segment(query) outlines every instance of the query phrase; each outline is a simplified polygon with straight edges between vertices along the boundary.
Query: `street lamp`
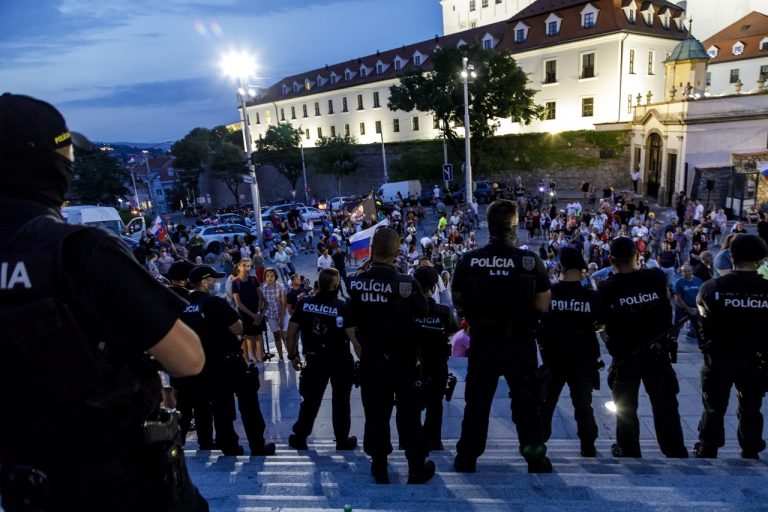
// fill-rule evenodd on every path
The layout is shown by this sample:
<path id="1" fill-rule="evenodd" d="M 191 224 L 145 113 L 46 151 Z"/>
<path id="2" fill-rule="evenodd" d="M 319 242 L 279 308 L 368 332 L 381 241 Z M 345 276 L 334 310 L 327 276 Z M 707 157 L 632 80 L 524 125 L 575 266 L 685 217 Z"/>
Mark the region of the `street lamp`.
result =
<path id="1" fill-rule="evenodd" d="M 470 141 L 470 128 L 469 119 L 468 96 L 468 83 L 470 79 L 474 79 L 477 75 L 474 71 L 474 66 L 468 63 L 468 58 L 463 56 L 462 63 L 463 63 L 461 75 L 461 79 L 463 84 L 464 104 L 465 145 L 465 200 L 467 204 L 471 203 L 473 194 L 471 162 Z"/>
<path id="2" fill-rule="evenodd" d="M 222 57 L 221 66 L 226 74 L 238 80 L 238 98 L 242 112 L 246 157 L 247 164 L 249 171 L 253 210 L 259 235 L 263 232 L 262 226 L 259 189 L 252 157 L 252 144 L 247 113 L 246 96 L 251 97 L 255 96 L 255 92 L 251 89 L 246 89 L 246 84 L 249 77 L 253 75 L 256 66 L 253 57 L 244 52 L 232 52 Z"/>

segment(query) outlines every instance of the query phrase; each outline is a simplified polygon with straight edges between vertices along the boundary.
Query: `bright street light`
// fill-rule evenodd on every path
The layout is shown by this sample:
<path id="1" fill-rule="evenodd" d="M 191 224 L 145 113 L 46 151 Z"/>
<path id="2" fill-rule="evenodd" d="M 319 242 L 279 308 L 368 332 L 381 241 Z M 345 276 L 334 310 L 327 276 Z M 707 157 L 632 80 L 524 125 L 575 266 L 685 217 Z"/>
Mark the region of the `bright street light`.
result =
<path id="1" fill-rule="evenodd" d="M 238 80 L 237 96 L 242 110 L 243 129 L 245 144 L 246 160 L 249 171 L 253 210 L 259 236 L 263 234 L 259 192 L 255 169 L 252 157 L 253 151 L 247 110 L 246 99 L 255 96 L 255 91 L 247 86 L 247 80 L 254 75 L 256 68 L 255 61 L 252 56 L 244 52 L 232 52 L 222 56 L 221 67 L 225 74 Z"/>
<path id="2" fill-rule="evenodd" d="M 468 100 L 468 82 L 476 77 L 473 65 L 468 65 L 468 58 L 463 56 L 462 63 L 461 80 L 463 84 L 464 106 L 465 143 L 465 200 L 467 204 L 471 203 L 473 195 L 470 143 L 470 133 Z"/>

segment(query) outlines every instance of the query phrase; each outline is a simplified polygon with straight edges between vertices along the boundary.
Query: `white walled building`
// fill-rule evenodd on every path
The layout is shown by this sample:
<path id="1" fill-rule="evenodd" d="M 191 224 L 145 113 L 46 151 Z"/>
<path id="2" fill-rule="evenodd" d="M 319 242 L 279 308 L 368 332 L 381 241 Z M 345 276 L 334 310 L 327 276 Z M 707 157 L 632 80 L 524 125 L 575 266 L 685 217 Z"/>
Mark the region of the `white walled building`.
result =
<path id="1" fill-rule="evenodd" d="M 443 18 L 443 31 L 446 35 L 507 20 L 535 1 L 536 0 L 440 0 Z"/>
<path id="2" fill-rule="evenodd" d="M 760 87 L 757 80 L 768 79 L 768 15 L 758 12 L 752 12 L 743 18 L 728 26 L 703 42 L 705 48 L 710 57 L 707 79 L 707 92 L 712 96 L 753 91 Z"/>
<path id="3" fill-rule="evenodd" d="M 498 134 L 529 132 L 554 132 L 577 129 L 592 129 L 596 123 L 627 122 L 632 118 L 632 107 L 640 94 L 642 102 L 664 97 L 664 61 L 678 42 L 686 37 L 682 9 L 665 0 L 646 1 L 626 0 L 538 0 L 509 20 L 432 39 L 287 77 L 263 91 L 259 97 L 249 103 L 248 116 L 253 139 L 262 137 L 270 124 L 289 122 L 304 132 L 304 146 L 313 146 L 318 137 L 351 134 L 361 143 L 387 142 L 434 138 L 439 135 L 431 115 L 418 112 L 392 112 L 388 108 L 389 87 L 397 83 L 399 75 L 416 68 L 431 70 L 430 54 L 437 48 L 461 45 L 476 40 L 488 48 L 503 48 L 511 51 L 531 80 L 529 86 L 540 91 L 534 100 L 548 108 L 548 119 L 525 126 L 508 119 L 502 121 Z"/>

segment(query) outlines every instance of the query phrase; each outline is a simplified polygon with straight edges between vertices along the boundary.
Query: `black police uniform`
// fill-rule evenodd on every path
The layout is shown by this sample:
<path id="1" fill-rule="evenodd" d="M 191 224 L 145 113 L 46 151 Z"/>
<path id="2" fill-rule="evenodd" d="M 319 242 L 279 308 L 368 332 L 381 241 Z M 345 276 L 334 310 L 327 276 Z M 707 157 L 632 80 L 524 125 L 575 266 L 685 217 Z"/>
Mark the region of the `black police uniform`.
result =
<path id="1" fill-rule="evenodd" d="M 485 450 L 491 404 L 500 376 L 504 376 L 510 390 L 512 417 L 517 429 L 521 452 L 529 463 L 542 460 L 546 451 L 538 407 L 538 388 L 536 374 L 538 365 L 536 344 L 533 334 L 533 321 L 539 316 L 533 306 L 536 294 L 549 290 L 550 285 L 543 262 L 535 253 L 519 249 L 505 241 L 493 239 L 490 244 L 463 254 L 457 264 L 452 284 L 452 290 L 458 313 L 466 318 L 470 326 L 471 350 L 469 354 L 465 394 L 465 406 L 461 435 L 457 445 L 457 461 L 461 460 L 473 468 L 474 462 Z"/>
<path id="2" fill-rule="evenodd" d="M 666 335 L 651 343 L 672 327 L 672 311 L 665 274 L 658 268 L 638 270 L 630 273 L 617 273 L 598 284 L 598 291 L 606 309 L 605 325 L 608 338 L 606 344 L 613 361 L 609 370 L 608 381 L 617 409 L 617 446 L 613 454 L 628 457 L 640 457 L 639 424 L 637 413 L 639 387 L 641 380 L 651 400 L 657 439 L 661 450 L 667 457 L 687 457 L 684 443 L 676 395 L 680 391 L 676 374 L 671 365 L 669 348 Z"/>
<path id="3" fill-rule="evenodd" d="M 213 418 L 216 431 L 216 446 L 227 455 L 243 454 L 233 424 L 236 418 L 233 395 L 237 395 L 237 403 L 250 449 L 251 455 L 265 455 L 264 433 L 266 426 L 258 401 L 258 392 L 260 385 L 258 369 L 254 366 L 248 367 L 242 355 L 239 337 L 230 331 L 229 327 L 240 319 L 239 315 L 221 298 L 199 291 L 193 291 L 190 296 L 190 304 L 185 310 L 183 318 L 199 336 L 206 356 L 206 363 L 202 372 L 212 405 Z"/>
<path id="4" fill-rule="evenodd" d="M 301 333 L 305 363 L 300 376 L 299 392 L 303 399 L 297 420 L 293 426 L 293 431 L 298 439 L 303 442 L 310 434 L 329 380 L 332 387 L 332 421 L 335 437 L 339 445 L 347 442 L 351 423 L 350 416 L 350 399 L 353 382 L 353 360 L 345 329 L 353 326 L 346 303 L 338 299 L 336 293 L 321 291 L 316 295 L 299 301 L 291 318 L 291 322 L 298 324 Z"/>
<path id="5" fill-rule="evenodd" d="M 416 395 L 418 345 L 418 330 L 413 318 L 428 313 L 427 300 L 417 282 L 410 276 L 399 274 L 394 266 L 380 263 L 372 263 L 368 269 L 353 273 L 349 277 L 350 309 L 357 327 L 357 338 L 362 347 L 361 368 L 361 394 L 365 414 L 364 451 L 375 459 L 382 459 L 392 452 L 390 433 L 390 419 L 393 406 L 397 405 L 397 428 L 409 465 L 413 467 L 420 466 L 428 454 L 428 443 L 422 428 L 420 415 L 421 399 Z"/>
<path id="6" fill-rule="evenodd" d="M 703 412 L 699 425 L 699 437 L 701 446 L 697 447 L 698 456 L 716 456 L 718 448 L 724 445 L 724 419 L 732 385 L 737 389 L 739 427 L 738 438 L 744 458 L 757 458 L 757 454 L 765 449 L 766 444 L 763 438 L 763 417 L 760 411 L 763 397 L 768 387 L 768 340 L 764 330 L 759 329 L 768 316 L 768 282 L 755 272 L 733 271 L 727 275 L 704 283 L 699 291 L 697 305 L 701 314 L 704 361 L 701 372 Z"/>
<path id="7" fill-rule="evenodd" d="M 455 316 L 450 308 L 436 303 L 435 299 L 428 297 L 429 309 L 428 314 L 416 317 L 416 321 L 420 328 L 421 346 L 421 357 L 424 376 L 429 384 L 426 400 L 426 409 L 423 427 L 429 443 L 430 450 L 443 450 L 441 439 L 443 403 L 448 376 L 448 359 L 451 353 L 451 348 L 449 335 L 459 330 Z"/>
<path id="8" fill-rule="evenodd" d="M 542 418 L 545 440 L 549 440 L 553 414 L 565 383 L 569 386 L 579 438 L 584 452 L 590 450 L 598 436 L 598 429 L 594 418 L 592 406 L 592 388 L 599 388 L 599 369 L 600 349 L 595 332 L 597 323 L 602 317 L 601 306 L 597 292 L 583 287 L 579 281 L 563 281 L 552 286 L 550 306 L 537 337 L 543 362 L 549 370 L 549 380 L 545 385 Z"/>
<path id="9" fill-rule="evenodd" d="M 185 444 L 187 435 L 191 429 L 193 416 L 195 420 L 195 427 L 199 448 L 203 450 L 211 450 L 215 447 L 213 435 L 213 418 L 209 394 L 206 388 L 203 375 L 199 374 L 194 376 L 184 377 L 171 377 L 170 382 L 175 391 L 176 407 L 180 414 L 181 418 L 179 423 L 181 428 L 182 440 Z M 173 284 L 168 286 L 169 289 L 187 301 L 191 292 L 183 286 Z"/>
<path id="10" fill-rule="evenodd" d="M 43 510 L 116 510 L 208 510 L 207 505 L 188 478 L 181 448 L 171 448 L 173 441 L 145 444 L 143 424 L 159 406 L 161 387 L 156 368 L 147 364 L 144 352 L 171 330 L 186 303 L 149 276 L 117 238 L 104 230 L 63 224 L 59 212 L 34 203 L 4 199 L 0 211 L 0 346 L 0 405 L 5 419 L 0 423 L 0 491 L 5 511 L 30 510 L 19 504 L 19 499 L 29 499 Z M 15 488 L 10 478 L 26 483 L 31 471 L 45 474 L 44 482 L 37 486 Z"/>

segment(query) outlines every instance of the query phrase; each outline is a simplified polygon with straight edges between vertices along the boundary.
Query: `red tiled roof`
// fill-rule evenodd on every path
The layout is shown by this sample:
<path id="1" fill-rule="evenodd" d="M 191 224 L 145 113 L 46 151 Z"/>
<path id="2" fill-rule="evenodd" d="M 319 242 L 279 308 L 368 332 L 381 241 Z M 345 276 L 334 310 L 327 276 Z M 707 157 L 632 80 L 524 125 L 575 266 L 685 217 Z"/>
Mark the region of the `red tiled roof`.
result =
<path id="1" fill-rule="evenodd" d="M 459 41 L 470 43 L 476 40 L 481 40 L 486 33 L 494 37 L 497 43 L 503 36 L 507 29 L 507 21 L 503 21 L 444 36 L 439 36 L 423 41 L 359 58 L 312 70 L 284 78 L 263 91 L 260 97 L 249 102 L 249 104 L 260 104 L 315 95 L 319 93 L 347 88 L 351 86 L 382 81 L 395 78 L 416 68 L 412 58 L 417 51 L 424 55 L 421 68 L 427 71 L 432 69 L 430 57 L 436 47 L 444 48 L 456 46 Z M 376 64 L 379 60 L 389 67 L 381 74 L 376 74 Z M 344 80 L 344 73 L 347 68 L 357 74 L 349 81 Z M 404 62 L 400 70 L 395 70 L 394 61 L 399 56 Z M 360 69 L 363 64 L 369 69 L 367 77 L 360 77 Z M 326 80 L 323 86 L 318 87 L 316 81 L 318 74 Z M 330 78 L 333 71 L 341 79 L 336 83 L 331 83 Z M 305 78 L 312 82 L 309 91 L 305 87 Z M 285 95 L 282 88 L 284 84 L 292 89 Z M 298 92 L 292 90 L 294 81 L 300 85 Z"/>
<path id="2" fill-rule="evenodd" d="M 514 53 L 538 48 L 557 45 L 572 41 L 618 32 L 628 32 L 678 40 L 684 39 L 687 35 L 686 29 L 678 29 L 674 19 L 683 14 L 683 10 L 670 2 L 659 0 L 642 4 L 652 3 L 657 9 L 652 25 L 648 25 L 641 15 L 642 9 L 638 11 L 635 23 L 630 23 L 621 8 L 632 0 L 538 0 L 509 20 L 510 32 L 503 42 L 503 46 Z M 581 25 L 581 12 L 588 3 L 599 9 L 599 13 L 593 27 L 584 29 Z M 547 36 L 545 20 L 554 12 L 562 21 L 559 34 Z M 521 21 L 529 27 L 527 39 L 520 43 L 516 42 L 513 31 L 516 25 Z M 658 14 L 665 12 L 668 7 L 672 16 L 669 28 L 664 27 Z M 635 2 L 640 6 L 641 2 Z"/>
<path id="3" fill-rule="evenodd" d="M 718 47 L 718 54 L 709 62 L 712 64 L 763 57 L 768 57 L 768 50 L 760 50 L 760 42 L 768 36 L 768 15 L 754 11 L 704 41 L 704 48 L 708 50 L 713 46 Z M 733 55 L 732 48 L 736 42 L 744 43 L 744 52 L 739 55 Z"/>

